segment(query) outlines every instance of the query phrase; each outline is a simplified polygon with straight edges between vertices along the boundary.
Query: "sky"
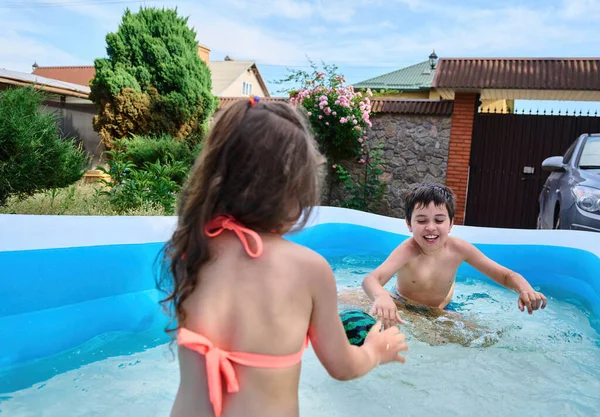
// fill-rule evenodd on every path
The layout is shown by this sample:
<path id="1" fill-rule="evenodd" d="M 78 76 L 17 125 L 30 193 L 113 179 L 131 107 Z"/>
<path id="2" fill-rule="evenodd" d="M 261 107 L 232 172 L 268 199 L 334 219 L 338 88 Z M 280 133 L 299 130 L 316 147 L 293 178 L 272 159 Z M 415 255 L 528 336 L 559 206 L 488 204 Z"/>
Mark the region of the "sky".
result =
<path id="1" fill-rule="evenodd" d="M 433 49 L 439 57 L 600 57 L 600 0 L 306 0 L 178 0 L 174 1 L 94 0 L 0 0 L 0 68 L 31 73 L 33 62 L 41 66 L 72 65 L 93 65 L 94 59 L 105 56 L 105 37 L 107 33 L 117 31 L 124 9 L 138 10 L 140 6 L 177 8 L 180 15 L 188 18 L 188 24 L 196 31 L 198 41 L 211 49 L 211 60 L 221 60 L 227 55 L 240 60 L 255 60 L 273 95 L 278 95 L 279 86 L 272 82 L 285 77 L 288 68 L 310 70 L 307 57 L 314 61 L 337 65 L 350 84 L 427 60 Z M 536 102 L 517 102 L 524 108 L 585 109 L 600 110 L 600 103 Z"/>

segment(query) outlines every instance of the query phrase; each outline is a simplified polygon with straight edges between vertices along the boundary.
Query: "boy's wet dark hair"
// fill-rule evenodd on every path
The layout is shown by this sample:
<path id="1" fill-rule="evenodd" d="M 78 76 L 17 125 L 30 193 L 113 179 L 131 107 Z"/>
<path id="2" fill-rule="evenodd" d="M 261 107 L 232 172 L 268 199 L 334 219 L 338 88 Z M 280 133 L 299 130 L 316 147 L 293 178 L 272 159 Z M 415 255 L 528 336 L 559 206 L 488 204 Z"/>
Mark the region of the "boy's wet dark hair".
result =
<path id="1" fill-rule="evenodd" d="M 254 103 L 248 100 L 237 102 L 225 109 L 217 119 L 182 191 L 177 213 L 178 219 L 177 229 L 165 246 L 163 264 L 170 273 L 164 274 L 157 286 L 168 294 L 161 303 L 169 308 L 181 326 L 185 320 L 184 302 L 193 291 L 201 278 L 198 271 L 214 256 L 209 249 L 208 239 L 204 232 L 205 225 L 219 215 L 229 215 L 245 226 L 259 233 L 284 232 L 297 221 L 299 227 L 305 223 L 313 207 L 318 205 L 320 196 L 320 182 L 317 169 L 324 161 L 310 132 L 307 119 L 297 110 L 285 102 Z"/>
<path id="2" fill-rule="evenodd" d="M 423 183 L 415 186 L 407 193 L 405 200 L 405 218 L 410 224 L 412 213 L 416 207 L 426 207 L 432 202 L 437 206 L 445 205 L 448 212 L 450 221 L 453 220 L 455 209 L 455 197 L 451 189 L 442 184 L 432 183 Z"/>

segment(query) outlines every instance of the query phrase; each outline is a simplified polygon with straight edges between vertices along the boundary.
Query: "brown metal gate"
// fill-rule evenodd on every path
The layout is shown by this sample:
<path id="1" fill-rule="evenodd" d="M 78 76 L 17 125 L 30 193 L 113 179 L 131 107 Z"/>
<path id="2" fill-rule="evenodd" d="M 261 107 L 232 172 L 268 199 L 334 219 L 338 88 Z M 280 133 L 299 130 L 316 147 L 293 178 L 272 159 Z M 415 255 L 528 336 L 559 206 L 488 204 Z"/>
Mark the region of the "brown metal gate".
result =
<path id="1" fill-rule="evenodd" d="M 541 170 L 541 163 L 545 158 L 563 154 L 571 143 L 582 133 L 600 133 L 600 117 L 521 114 L 478 113 L 474 120 L 465 221 L 465 225 L 495 227 L 535 229 L 538 212 L 538 197 L 543 184 L 549 174 Z"/>

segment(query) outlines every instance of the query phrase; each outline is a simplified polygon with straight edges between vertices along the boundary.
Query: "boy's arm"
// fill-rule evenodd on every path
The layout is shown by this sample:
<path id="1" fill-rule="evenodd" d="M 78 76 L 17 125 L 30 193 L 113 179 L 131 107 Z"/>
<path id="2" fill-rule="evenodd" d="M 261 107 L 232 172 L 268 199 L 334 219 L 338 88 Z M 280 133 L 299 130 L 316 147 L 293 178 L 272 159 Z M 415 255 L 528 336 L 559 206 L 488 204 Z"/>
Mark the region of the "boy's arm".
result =
<path id="1" fill-rule="evenodd" d="M 403 267 L 414 252 L 414 241 L 410 238 L 400 244 L 379 267 L 365 277 L 362 284 L 363 289 L 367 295 L 374 303 L 369 314 L 377 316 L 382 322 L 385 329 L 397 322 L 403 325 L 403 322 L 397 310 L 396 305 L 388 292 L 383 287 L 392 277 L 397 271 Z"/>
<path id="2" fill-rule="evenodd" d="M 411 255 L 412 237 L 403 242 L 397 247 L 394 250 L 382 264 L 366 276 L 363 281 L 362 286 L 366 294 L 371 300 L 375 300 L 378 296 L 383 294 L 388 295 L 387 291 L 383 287 L 393 276 L 396 272 L 404 266 Z"/>
<path id="3" fill-rule="evenodd" d="M 522 312 L 526 306 L 529 314 L 541 307 L 543 309 L 546 305 L 546 297 L 541 293 L 535 291 L 523 276 L 497 263 L 485 255 L 471 243 L 456 238 L 456 240 L 466 262 L 499 284 L 518 293 L 519 295 L 519 307 Z"/>

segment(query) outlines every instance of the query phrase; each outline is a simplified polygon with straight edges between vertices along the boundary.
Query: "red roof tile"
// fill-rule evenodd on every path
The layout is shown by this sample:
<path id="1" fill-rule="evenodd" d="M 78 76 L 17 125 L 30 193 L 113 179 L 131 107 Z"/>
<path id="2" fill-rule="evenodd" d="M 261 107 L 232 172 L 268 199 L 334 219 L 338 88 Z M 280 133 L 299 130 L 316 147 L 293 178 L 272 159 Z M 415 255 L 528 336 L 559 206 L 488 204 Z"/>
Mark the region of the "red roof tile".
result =
<path id="1" fill-rule="evenodd" d="M 583 90 L 600 91 L 600 58 L 473 58 L 441 58 L 438 62 L 436 73 L 433 83 L 434 88 L 459 89 L 517 89 L 540 90 Z"/>
<path id="2" fill-rule="evenodd" d="M 245 97 L 220 97 L 219 102 L 218 109 L 220 110 L 226 108 L 236 102 L 242 100 L 249 100 L 249 97 Z M 260 102 L 274 102 L 279 101 L 286 102 L 289 100 L 284 97 L 260 97 Z"/>
<path id="3" fill-rule="evenodd" d="M 95 72 L 94 66 L 62 66 L 58 67 L 37 67 L 32 74 L 44 77 L 89 87 L 89 82 L 94 78 Z"/>
<path id="4" fill-rule="evenodd" d="M 412 114 L 431 115 L 442 115 L 451 116 L 453 108 L 453 101 L 421 100 L 410 100 L 390 98 L 375 98 L 371 100 L 372 111 L 382 113 Z M 248 100 L 248 97 L 222 97 L 218 109 L 223 109 L 240 100 Z M 260 101 L 267 102 L 279 101 L 286 102 L 289 100 L 284 97 L 262 97 Z"/>
<path id="5" fill-rule="evenodd" d="M 453 101 L 447 100 L 443 101 L 431 100 L 411 100 L 386 98 L 371 99 L 372 111 L 376 112 L 385 113 L 410 114 L 433 115 L 440 115 L 451 116 L 453 109 Z"/>

